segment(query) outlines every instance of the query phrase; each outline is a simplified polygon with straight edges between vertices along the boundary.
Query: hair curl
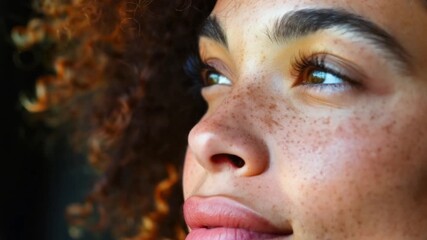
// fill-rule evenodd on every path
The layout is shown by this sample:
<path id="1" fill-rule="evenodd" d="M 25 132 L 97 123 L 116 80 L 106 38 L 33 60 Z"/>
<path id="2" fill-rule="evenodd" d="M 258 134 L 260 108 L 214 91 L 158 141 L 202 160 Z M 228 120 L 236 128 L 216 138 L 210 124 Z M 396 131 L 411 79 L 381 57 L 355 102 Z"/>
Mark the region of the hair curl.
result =
<path id="1" fill-rule="evenodd" d="M 67 211 L 67 218 L 72 225 L 102 231 L 110 229 L 115 237 L 129 239 L 161 239 L 168 238 L 183 239 L 185 235 L 181 213 L 182 196 L 179 182 L 186 143 L 186 136 L 190 128 L 200 117 L 206 107 L 196 91 L 192 92 L 193 84 L 185 75 L 182 67 L 188 54 L 196 45 L 198 27 L 213 7 L 214 1 L 164 0 L 45 0 L 34 3 L 43 16 L 33 20 L 24 28 L 15 28 L 12 38 L 21 49 L 30 48 L 36 44 L 50 45 L 54 51 L 52 58 L 52 75 L 40 78 L 36 85 L 37 100 L 33 101 L 23 100 L 24 105 L 30 112 L 43 112 L 47 121 L 53 125 L 73 124 L 79 148 L 86 152 L 90 163 L 101 173 L 101 177 L 84 203 L 70 206 Z M 99 216 L 96 221 L 91 221 L 95 213 Z"/>

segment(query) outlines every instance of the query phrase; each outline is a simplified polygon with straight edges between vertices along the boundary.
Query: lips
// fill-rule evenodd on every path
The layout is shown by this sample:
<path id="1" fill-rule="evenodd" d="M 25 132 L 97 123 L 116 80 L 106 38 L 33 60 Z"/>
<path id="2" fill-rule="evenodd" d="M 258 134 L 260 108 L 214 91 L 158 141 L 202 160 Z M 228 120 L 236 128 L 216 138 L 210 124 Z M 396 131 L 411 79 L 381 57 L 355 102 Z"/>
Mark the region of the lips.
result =
<path id="1" fill-rule="evenodd" d="M 184 216 L 187 224 L 191 230 L 186 240 L 200 240 L 198 239 L 208 240 L 212 239 L 219 240 L 250 240 L 257 239 L 261 240 L 268 239 L 288 239 L 292 232 L 289 224 L 284 230 L 278 229 L 251 209 L 231 199 L 223 197 L 191 197 L 185 201 L 184 208 Z"/>

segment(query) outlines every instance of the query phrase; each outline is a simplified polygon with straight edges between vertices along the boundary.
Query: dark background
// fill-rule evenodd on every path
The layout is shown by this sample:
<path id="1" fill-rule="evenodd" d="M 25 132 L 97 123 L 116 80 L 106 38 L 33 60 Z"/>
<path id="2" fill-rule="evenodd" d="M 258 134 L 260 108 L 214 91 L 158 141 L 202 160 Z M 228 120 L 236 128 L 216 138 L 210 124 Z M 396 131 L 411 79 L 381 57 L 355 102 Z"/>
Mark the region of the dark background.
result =
<path id="1" fill-rule="evenodd" d="M 20 94 L 32 95 L 34 91 L 34 83 L 38 76 L 46 72 L 46 68 L 41 62 L 43 52 L 36 49 L 24 52 L 17 51 L 11 42 L 10 33 L 12 27 L 18 25 L 25 26 L 29 18 L 37 16 L 32 10 L 30 0 L 0 0 L 0 87 L 1 91 L 0 130 L 0 240 L 40 239 L 55 240 L 71 239 L 68 234 L 68 226 L 65 221 L 64 212 L 66 205 L 75 202 L 81 202 L 89 189 L 94 175 L 85 164 L 84 158 L 72 152 L 67 145 L 67 135 L 45 125 L 36 115 L 27 113 L 18 102 Z M 80 239 L 92 239 L 94 238 L 84 233 Z"/>

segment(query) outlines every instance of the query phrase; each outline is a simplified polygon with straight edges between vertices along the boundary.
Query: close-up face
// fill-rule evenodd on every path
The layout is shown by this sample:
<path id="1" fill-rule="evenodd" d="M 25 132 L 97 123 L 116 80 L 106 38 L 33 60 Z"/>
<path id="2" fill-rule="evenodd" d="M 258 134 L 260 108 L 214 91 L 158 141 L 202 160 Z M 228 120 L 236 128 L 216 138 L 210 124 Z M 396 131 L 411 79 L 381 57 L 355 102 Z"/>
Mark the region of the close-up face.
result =
<path id="1" fill-rule="evenodd" d="M 184 169 L 184 215 L 191 234 L 186 239 L 334 239 L 425 239 L 427 235 L 427 46 L 427 8 L 422 0 L 374 0 L 370 1 L 330 0 L 315 1 L 305 0 L 219 0 L 200 33 L 199 48 L 203 86 L 202 94 L 208 105 L 207 113 L 191 131 Z"/>

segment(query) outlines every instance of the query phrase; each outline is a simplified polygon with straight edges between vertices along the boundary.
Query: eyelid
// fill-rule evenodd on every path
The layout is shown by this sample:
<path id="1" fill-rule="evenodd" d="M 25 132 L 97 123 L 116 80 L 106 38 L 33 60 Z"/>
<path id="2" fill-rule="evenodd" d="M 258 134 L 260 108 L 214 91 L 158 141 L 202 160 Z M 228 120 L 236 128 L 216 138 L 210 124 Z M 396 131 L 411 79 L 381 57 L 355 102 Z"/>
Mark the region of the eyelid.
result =
<path id="1" fill-rule="evenodd" d="M 353 64 L 348 61 L 334 55 L 328 54 L 324 56 L 324 61 L 325 67 L 335 72 L 339 73 L 348 77 L 349 79 L 346 80 L 351 80 L 360 84 L 364 83 L 363 82 L 366 78 L 366 74 L 364 74 L 363 70 L 358 67 L 357 65 Z"/>

